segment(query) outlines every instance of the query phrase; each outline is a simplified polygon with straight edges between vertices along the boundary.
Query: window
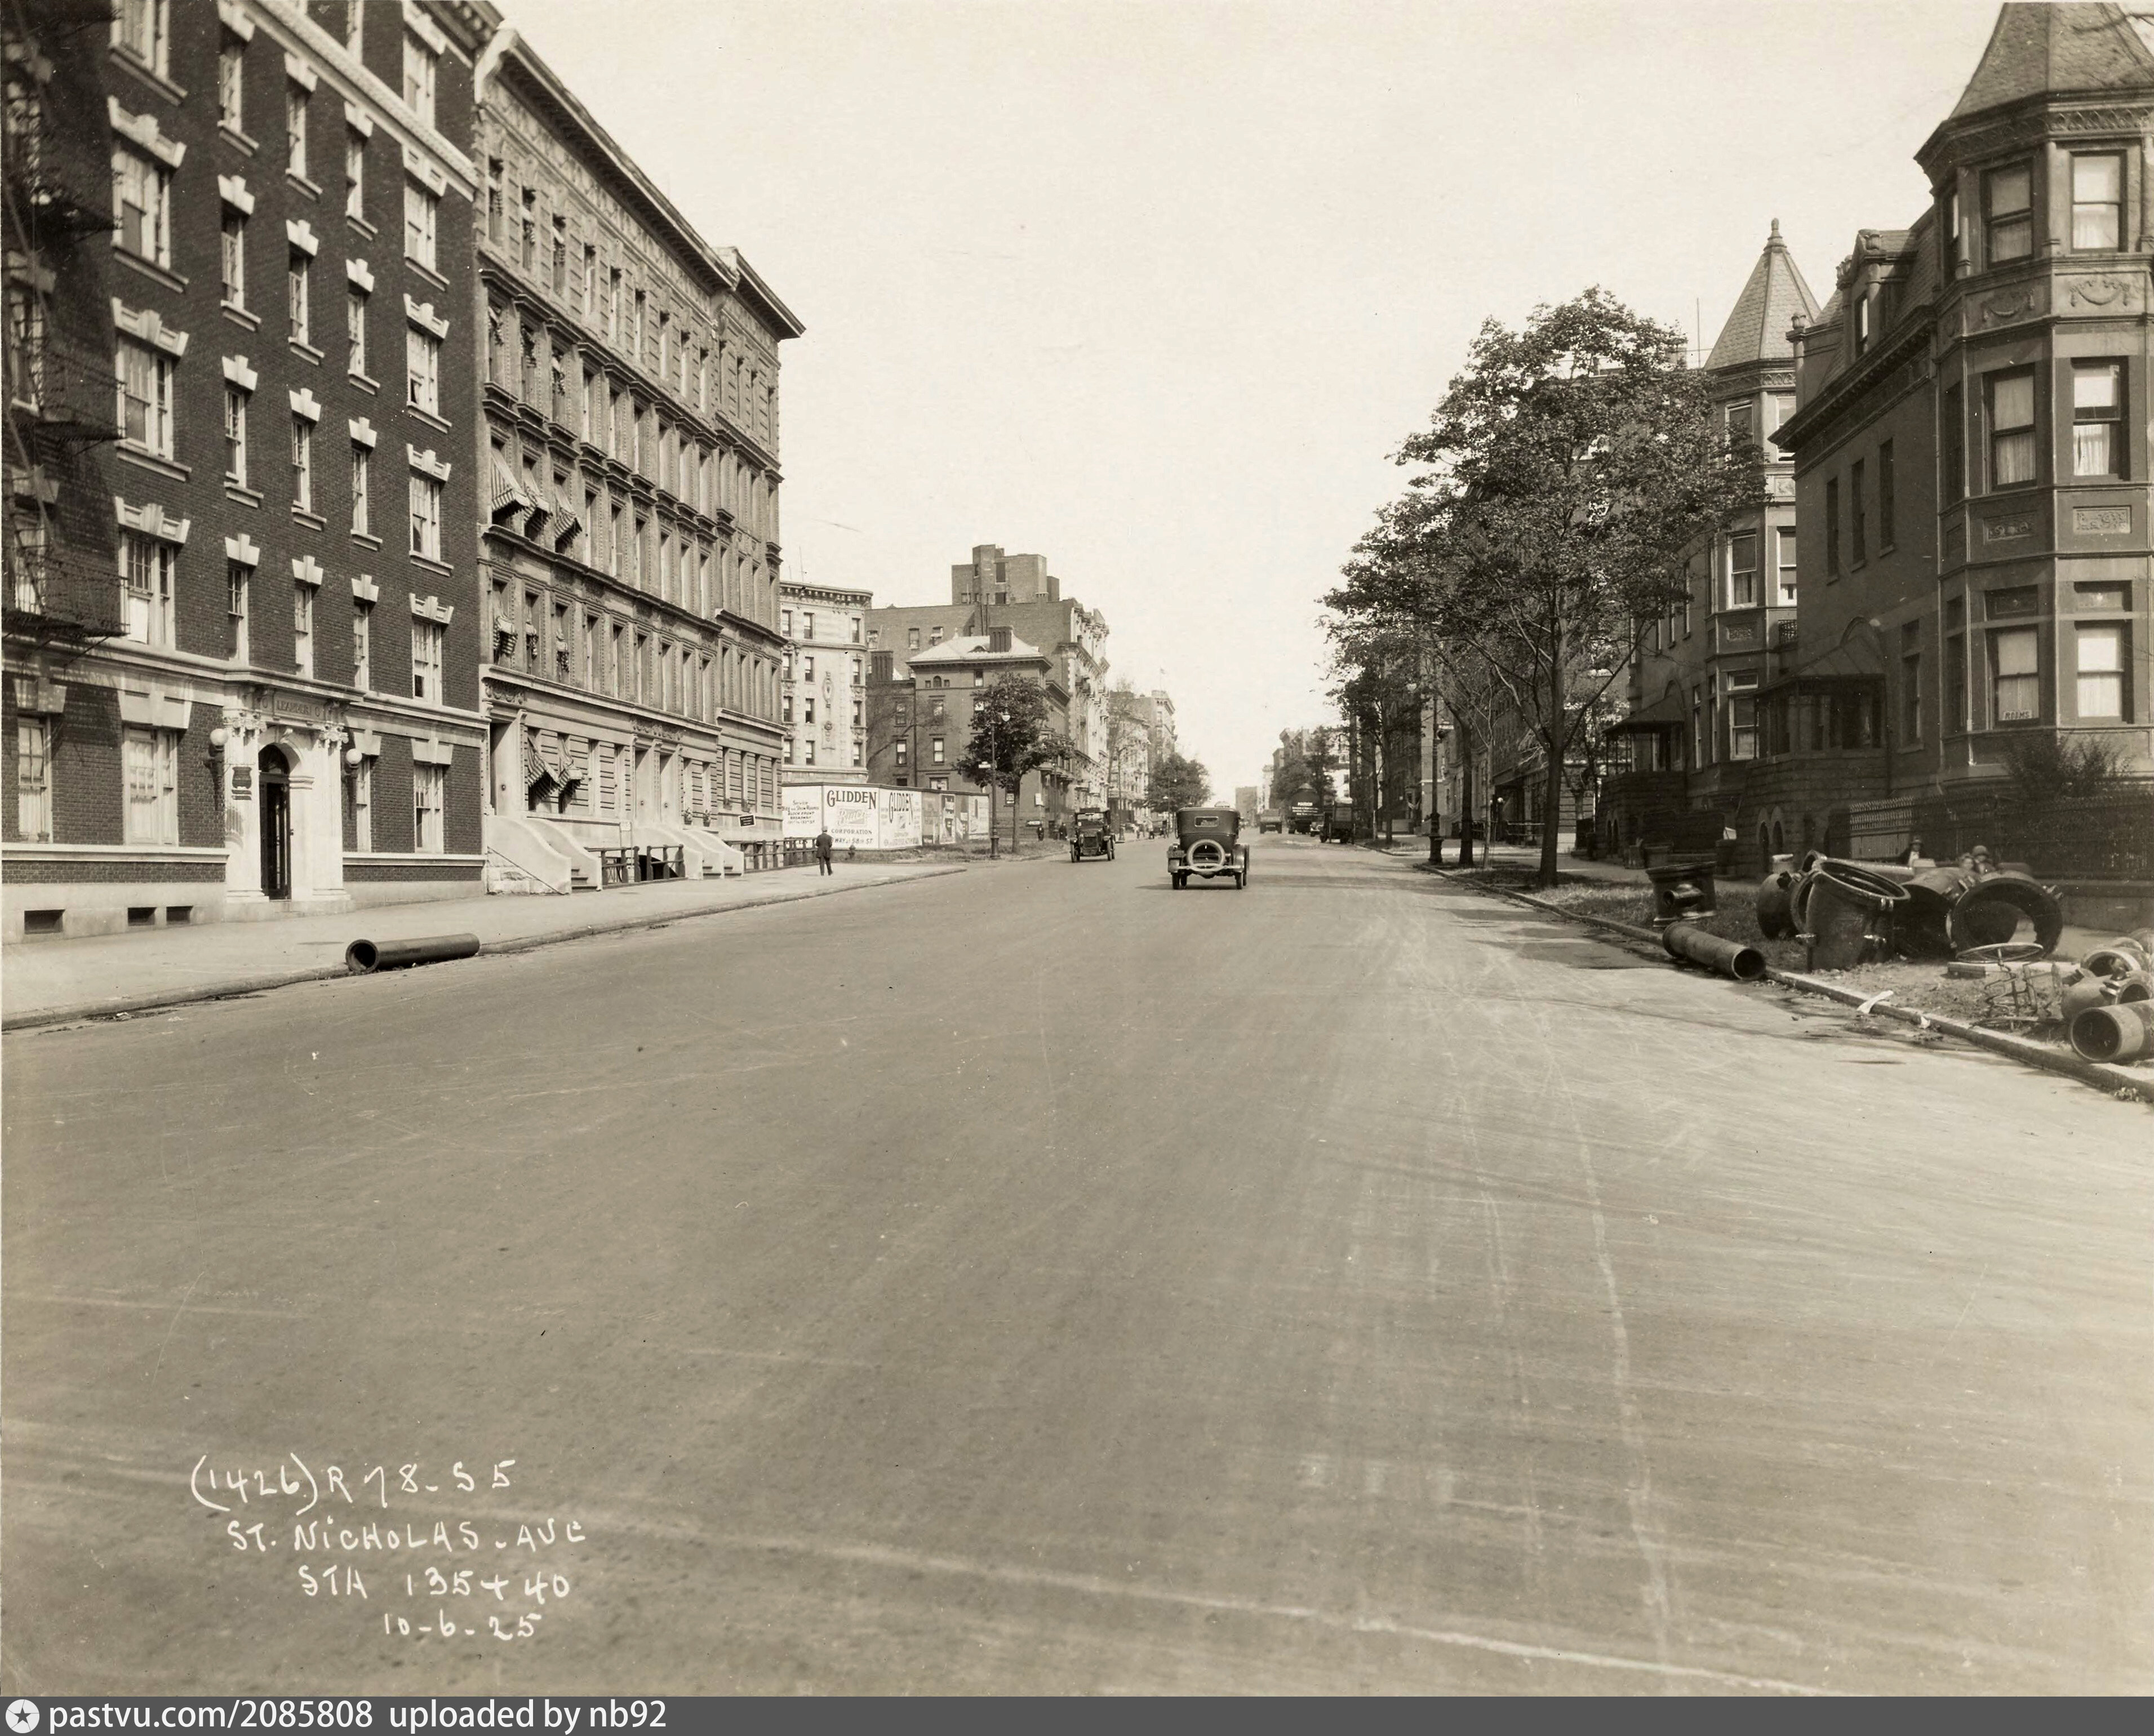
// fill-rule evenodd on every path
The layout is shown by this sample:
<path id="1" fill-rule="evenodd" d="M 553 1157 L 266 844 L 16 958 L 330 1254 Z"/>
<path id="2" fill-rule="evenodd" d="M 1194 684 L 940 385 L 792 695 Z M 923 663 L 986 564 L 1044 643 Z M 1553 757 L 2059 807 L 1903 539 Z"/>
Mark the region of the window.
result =
<path id="1" fill-rule="evenodd" d="M 610 341 L 617 343 L 620 336 L 622 275 L 620 267 L 609 267 L 607 277 L 607 295 L 605 310 L 605 334 Z"/>
<path id="2" fill-rule="evenodd" d="M 814 636 L 814 614 L 811 612 L 804 612 L 802 618 L 802 628 L 801 637 L 804 639 L 813 639 Z"/>
<path id="3" fill-rule="evenodd" d="M 2122 416 L 2122 364 L 2113 361 L 2082 361 L 2073 364 L 2074 420 L 2073 435 L 2073 474 L 2081 477 L 2118 477 L 2126 473 Z"/>
<path id="4" fill-rule="evenodd" d="M 18 824 L 19 837 L 26 843 L 50 842 L 52 833 L 52 794 L 50 782 L 50 728 L 43 717 L 18 716 L 16 779 L 18 795 Z"/>
<path id="5" fill-rule="evenodd" d="M 437 704 L 445 703 L 444 680 L 445 629 L 440 623 L 414 619 L 411 629 L 411 664 L 412 697 Z"/>
<path id="6" fill-rule="evenodd" d="M 289 253 L 288 263 L 288 313 L 290 341 L 303 345 L 309 344 L 310 318 L 310 288 L 311 257 L 303 252 L 293 250 Z"/>
<path id="7" fill-rule="evenodd" d="M 802 743 L 804 764 L 811 766 L 816 763 L 815 757 L 816 743 L 811 739 L 806 739 Z"/>
<path id="8" fill-rule="evenodd" d="M 2072 220 L 2071 246 L 2075 251 L 2117 251 L 2121 246 L 2122 156 L 2116 154 L 2074 155 L 2072 160 Z"/>
<path id="9" fill-rule="evenodd" d="M 2077 628 L 2077 715 L 2081 719 L 2125 719 L 2124 658 L 2125 627 L 2121 624 L 2083 624 Z"/>
<path id="10" fill-rule="evenodd" d="M 595 244 L 585 243 L 582 249 L 584 316 L 587 321 L 595 322 L 597 308 L 597 290 L 599 274 L 597 262 L 597 250 Z"/>
<path id="11" fill-rule="evenodd" d="M 372 605 L 365 599 L 355 599 L 353 619 L 353 685 L 362 691 L 370 690 L 371 686 L 370 650 L 370 629 Z"/>
<path id="12" fill-rule="evenodd" d="M 503 165 L 502 160 L 488 158 L 486 213 L 486 237 L 488 241 L 498 244 L 503 238 L 504 219 L 503 184 Z"/>
<path id="13" fill-rule="evenodd" d="M 121 439 L 130 445 L 165 458 L 172 457 L 174 359 L 163 351 L 123 335 L 117 339 L 116 370 Z"/>
<path id="14" fill-rule="evenodd" d="M 440 374 L 441 341 L 429 333 L 415 327 L 407 327 L 407 405 L 429 414 L 440 414 Z"/>
<path id="15" fill-rule="evenodd" d="M 2036 476 L 2034 377 L 2031 369 L 1989 375 L 1987 383 L 1990 402 L 1991 442 L 1990 486 L 1993 490 L 2034 482 Z"/>
<path id="16" fill-rule="evenodd" d="M 431 477 L 415 472 L 411 476 L 409 493 L 411 552 L 438 561 L 441 557 L 442 483 Z"/>
<path id="17" fill-rule="evenodd" d="M 1758 538 L 1755 533 L 1743 533 L 1731 537 L 1728 544 L 1728 608 L 1746 608 L 1756 606 L 1759 600 L 1758 593 Z"/>
<path id="18" fill-rule="evenodd" d="M 1922 741 L 1920 624 L 1912 621 L 1903 624 L 1901 630 L 1901 746 L 1917 744 Z"/>
<path id="19" fill-rule="evenodd" d="M 288 171 L 291 175 L 304 181 L 308 175 L 308 122 L 309 94 L 302 86 L 292 83 L 287 86 L 287 118 Z"/>
<path id="20" fill-rule="evenodd" d="M 367 755 L 348 771 L 347 784 L 352 820 L 350 848 L 356 853 L 368 853 L 374 849 L 371 818 L 374 804 L 374 785 L 375 758 Z M 351 10 L 359 11 L 355 4 Z"/>
<path id="21" fill-rule="evenodd" d="M 1946 503 L 1955 503 L 1964 498 L 1966 489 L 1966 449 L 1963 387 L 1956 383 L 1947 387 L 1943 395 L 1941 446 L 1943 460 L 1943 487 Z"/>
<path id="22" fill-rule="evenodd" d="M 117 221 L 117 245 L 122 249 L 162 267 L 170 267 L 170 172 L 164 165 L 126 147 L 115 147 L 112 158 L 115 210 Z"/>
<path id="23" fill-rule="evenodd" d="M 176 736 L 172 731 L 131 727 L 123 730 L 122 742 L 126 803 L 124 837 L 128 843 L 176 845 L 178 842 L 177 771 Z"/>
<path id="24" fill-rule="evenodd" d="M 367 378 L 370 373 L 367 350 L 367 316 L 368 296 L 364 289 L 354 285 L 350 290 L 347 301 L 347 334 L 350 349 L 349 374 L 363 379 Z"/>
<path id="25" fill-rule="evenodd" d="M 1729 759 L 1735 761 L 1753 761 L 1758 757 L 1758 700 L 1754 695 L 1730 695 L 1728 706 Z"/>
<path id="26" fill-rule="evenodd" d="M 1840 496 L 1838 479 L 1828 479 L 1825 486 L 1825 569 L 1828 580 L 1838 578 L 1840 571 Z"/>
<path id="27" fill-rule="evenodd" d="M 419 853 L 441 853 L 445 850 L 444 821 L 446 768 L 437 765 L 416 764 L 413 768 L 414 817 L 414 848 Z"/>
<path id="28" fill-rule="evenodd" d="M 370 536 L 370 481 L 372 451 L 366 445 L 355 440 L 351 448 L 351 530 L 356 535 Z"/>
<path id="29" fill-rule="evenodd" d="M 119 0 L 113 12 L 110 43 L 161 75 L 168 75 L 170 0 Z"/>
<path id="30" fill-rule="evenodd" d="M 1777 532 L 1778 547 L 1778 603 L 1780 607 L 1794 607 L 1797 599 L 1798 557 L 1797 530 L 1782 527 Z"/>
<path id="31" fill-rule="evenodd" d="M 429 270 L 436 269 L 436 248 L 439 201 L 429 190 L 407 179 L 405 187 L 405 247 L 406 257 Z"/>
<path id="32" fill-rule="evenodd" d="M 793 631 L 791 610 L 781 610 L 781 633 L 788 637 L 791 636 Z"/>
<path id="33" fill-rule="evenodd" d="M 243 133 L 244 43 L 227 33 L 221 39 L 218 67 L 219 119 L 221 126 L 235 133 Z"/>
<path id="34" fill-rule="evenodd" d="M 226 479 L 230 482 L 244 488 L 248 481 L 247 428 L 249 394 L 240 387 L 227 384 L 224 392 L 224 431 L 227 456 Z"/>
<path id="35" fill-rule="evenodd" d="M 312 470 L 314 423 L 308 418 L 295 413 L 292 418 L 291 463 L 293 476 L 293 506 L 299 510 L 312 512 Z"/>
<path id="36" fill-rule="evenodd" d="M 299 674 L 311 677 L 314 673 L 313 636 L 315 586 L 296 579 L 293 583 L 293 666 Z"/>
<path id="37" fill-rule="evenodd" d="M 789 690 L 781 696 L 781 722 L 789 725 L 794 721 L 794 695 Z"/>
<path id="38" fill-rule="evenodd" d="M 551 268 L 552 291 L 555 296 L 565 299 L 568 293 L 568 242 L 565 216 L 555 215 L 552 220 L 553 230 Z"/>
<path id="39" fill-rule="evenodd" d="M 1867 559 L 1867 511 L 1865 483 L 1865 462 L 1857 460 L 1851 465 L 1850 477 L 1850 550 L 1852 564 L 1862 565 Z"/>
<path id="40" fill-rule="evenodd" d="M 907 629 L 907 639 L 908 649 L 917 649 L 921 645 L 921 634 L 918 627 Z"/>
<path id="41" fill-rule="evenodd" d="M 119 534 L 118 554 L 122 590 L 122 626 L 125 637 L 140 643 L 170 647 L 175 641 L 174 596 L 177 551 L 176 545 L 125 528 Z"/>
<path id="42" fill-rule="evenodd" d="M 2029 627 L 1993 632 L 1990 637 L 1992 662 L 1993 722 L 1998 723 L 2037 720 L 2039 715 L 2039 638 L 2037 629 Z"/>
<path id="43" fill-rule="evenodd" d="M 2031 170 L 2024 164 L 1991 171 L 1985 178 L 1985 211 L 1988 264 L 1993 267 L 2029 256 L 2032 251 Z"/>
<path id="44" fill-rule="evenodd" d="M 403 75 L 402 93 L 404 103 L 418 118 L 431 127 L 436 122 L 436 94 L 438 59 L 425 43 L 407 31 L 403 41 Z"/>
<path id="45" fill-rule="evenodd" d="M 227 204 L 222 211 L 221 292 L 222 303 L 236 309 L 246 309 L 245 263 L 246 214 Z"/>
<path id="46" fill-rule="evenodd" d="M 895 763 L 901 768 L 904 767 L 907 763 L 908 743 L 902 737 L 895 742 Z"/>
<path id="47" fill-rule="evenodd" d="M 1887 440 L 1881 443 L 1878 450 L 1877 509 L 1878 546 L 1881 552 L 1895 547 L 1896 483 L 1893 442 Z"/>
<path id="48" fill-rule="evenodd" d="M 804 680 L 812 683 L 814 678 L 814 660 L 812 654 L 803 656 L 802 663 L 802 676 Z"/>
<path id="49" fill-rule="evenodd" d="M 365 137 L 355 130 L 348 130 L 346 134 L 345 175 L 347 187 L 345 210 L 349 217 L 364 221 Z"/>
<path id="50" fill-rule="evenodd" d="M 931 762 L 937 766 L 946 763 L 946 738 L 940 736 L 931 737 Z"/>
<path id="51" fill-rule="evenodd" d="M 250 659 L 248 608 L 251 571 L 246 565 L 237 562 L 227 563 L 227 613 L 231 626 L 232 659 L 243 664 Z"/>
<path id="52" fill-rule="evenodd" d="M 816 721 L 815 709 L 815 700 L 812 694 L 803 697 L 802 722 L 805 725 L 812 725 Z"/>

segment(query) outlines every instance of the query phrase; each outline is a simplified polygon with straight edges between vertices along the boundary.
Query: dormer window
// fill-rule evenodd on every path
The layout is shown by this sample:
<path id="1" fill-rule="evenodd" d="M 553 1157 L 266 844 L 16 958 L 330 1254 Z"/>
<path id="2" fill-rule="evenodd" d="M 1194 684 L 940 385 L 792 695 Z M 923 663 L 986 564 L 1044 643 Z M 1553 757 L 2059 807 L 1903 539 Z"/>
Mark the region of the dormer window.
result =
<path id="1" fill-rule="evenodd" d="M 2072 247 L 2075 251 L 2117 251 L 2121 246 L 2122 158 L 2119 154 L 2075 155 L 2072 159 Z"/>
<path id="2" fill-rule="evenodd" d="M 1993 267 L 2030 256 L 2032 250 L 2031 168 L 2023 164 L 1991 171 L 1985 179 L 1985 216 L 1988 264 Z"/>

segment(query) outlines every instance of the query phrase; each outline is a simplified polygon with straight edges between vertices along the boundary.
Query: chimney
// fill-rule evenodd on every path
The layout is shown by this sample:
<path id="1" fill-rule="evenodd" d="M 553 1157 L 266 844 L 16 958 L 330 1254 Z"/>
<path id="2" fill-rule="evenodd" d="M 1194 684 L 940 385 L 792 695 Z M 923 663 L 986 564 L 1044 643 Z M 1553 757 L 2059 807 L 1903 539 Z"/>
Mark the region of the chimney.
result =
<path id="1" fill-rule="evenodd" d="M 988 649 L 990 654 L 1006 654 L 1011 652 L 1011 629 L 1007 627 L 991 627 L 988 635 Z"/>
<path id="2" fill-rule="evenodd" d="M 887 650 L 877 650 L 870 654 L 870 680 L 878 683 L 888 683 L 893 680 L 893 652 Z"/>

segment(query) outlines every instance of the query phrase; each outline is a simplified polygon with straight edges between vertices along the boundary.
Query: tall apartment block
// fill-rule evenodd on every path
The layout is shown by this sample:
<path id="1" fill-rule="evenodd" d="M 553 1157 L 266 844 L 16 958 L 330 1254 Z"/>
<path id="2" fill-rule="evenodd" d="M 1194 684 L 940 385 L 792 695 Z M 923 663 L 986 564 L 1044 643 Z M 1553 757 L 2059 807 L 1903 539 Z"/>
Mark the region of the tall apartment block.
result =
<path id="1" fill-rule="evenodd" d="M 871 592 L 784 580 L 779 586 L 780 629 L 785 639 L 780 721 L 785 731 L 784 783 L 864 783 L 867 781 L 865 619 L 872 603 Z"/>
<path id="2" fill-rule="evenodd" d="M 485 187 L 477 223 L 476 314 L 485 324 L 478 400 L 483 417 L 484 709 L 490 755 L 485 837 L 506 883 L 563 889 L 604 884 L 633 864 L 668 861 L 693 874 L 755 864 L 774 855 L 782 831 L 777 791 L 787 742 L 780 721 L 785 645 L 779 618 L 778 345 L 803 328 L 738 252 L 707 242 L 515 32 L 502 30 L 479 68 L 477 150 Z"/>
<path id="3" fill-rule="evenodd" d="M 477 177 L 468 155 L 474 63 L 498 20 L 487 5 L 145 0 L 7 0 L 7 579 L 5 629 L 5 904 L 7 937 L 315 912 L 477 891 L 482 883 L 478 590 L 467 534 L 477 513 L 471 423 L 476 394 L 468 231 Z"/>

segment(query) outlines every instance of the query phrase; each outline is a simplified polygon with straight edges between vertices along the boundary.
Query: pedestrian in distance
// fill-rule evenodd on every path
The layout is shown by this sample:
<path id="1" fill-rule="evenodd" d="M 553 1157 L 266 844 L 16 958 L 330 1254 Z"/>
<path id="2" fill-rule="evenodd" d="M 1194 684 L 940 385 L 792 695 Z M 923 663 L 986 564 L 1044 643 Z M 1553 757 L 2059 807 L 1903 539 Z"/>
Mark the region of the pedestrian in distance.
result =
<path id="1" fill-rule="evenodd" d="M 824 875 L 834 874 L 833 861 L 834 839 L 825 828 L 819 832 L 814 841 L 814 851 L 819 864 L 819 873 Z"/>

